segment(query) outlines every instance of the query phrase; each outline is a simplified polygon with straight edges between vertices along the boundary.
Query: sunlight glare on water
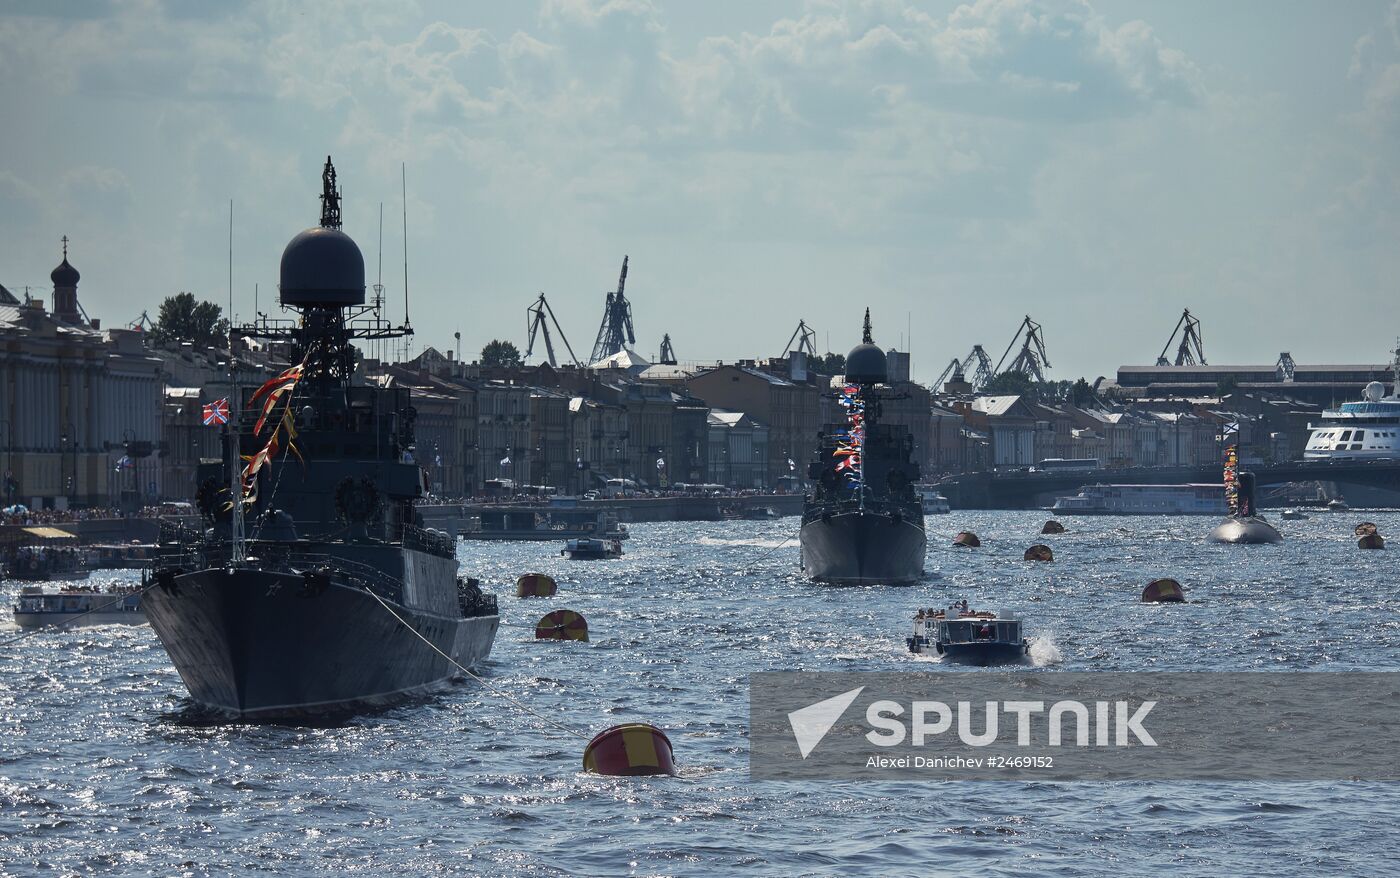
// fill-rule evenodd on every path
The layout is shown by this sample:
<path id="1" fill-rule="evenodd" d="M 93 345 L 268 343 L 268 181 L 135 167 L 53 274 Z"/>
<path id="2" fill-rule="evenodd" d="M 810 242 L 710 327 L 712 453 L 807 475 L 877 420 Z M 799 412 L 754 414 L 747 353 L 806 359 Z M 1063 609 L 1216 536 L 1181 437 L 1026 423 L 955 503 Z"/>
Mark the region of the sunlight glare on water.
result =
<path id="1" fill-rule="evenodd" d="M 1395 787 L 1386 784 L 1028 783 L 755 783 L 747 775 L 747 675 L 766 670 L 980 671 L 913 658 L 904 646 L 914 609 L 959 600 L 1020 615 L 1034 647 L 1025 674 L 1075 670 L 1396 670 L 1400 662 L 1400 606 L 1389 552 L 1358 552 L 1351 531 L 1360 513 L 1277 523 L 1288 539 L 1282 546 L 1216 546 L 1204 541 L 1214 521 L 1202 517 L 1067 519 L 1068 534 L 1041 537 L 1042 512 L 978 512 L 929 517 L 929 580 L 912 588 L 829 588 L 811 585 L 797 571 L 796 521 L 637 524 L 618 562 L 568 562 L 551 543 L 462 543 L 462 568 L 498 591 L 505 620 L 483 676 L 532 707 L 587 735 L 629 719 L 650 721 L 668 730 L 682 773 L 679 778 L 611 778 L 581 773 L 582 740 L 557 732 L 468 680 L 451 685 L 440 697 L 327 727 L 192 725 L 183 687 L 150 628 L 103 627 L 41 633 L 0 652 L 0 874 L 160 875 L 835 875 L 944 874 L 1118 876 L 1126 874 L 1379 875 L 1400 856 L 1395 824 Z M 588 643 L 535 643 L 531 629 L 543 613 L 562 607 L 584 614 L 593 637 Z M 1185 605 L 1142 605 L 1141 588 L 1160 575 L 1176 578 L 1188 589 Z M 554 599 L 516 599 L 513 579 L 535 570 L 559 580 Z M 1055 548 L 1054 564 L 1023 562 L 1024 548 L 1042 540 Z M 950 537 L 964 527 L 983 537 L 981 550 L 954 549 Z M 1400 533 L 1400 514 L 1367 512 L 1384 533 Z M 7 607 L 19 585 L 2 585 Z M 1337 625 L 1338 613 L 1366 624 Z M 15 632 L 6 609 L 2 633 Z"/>

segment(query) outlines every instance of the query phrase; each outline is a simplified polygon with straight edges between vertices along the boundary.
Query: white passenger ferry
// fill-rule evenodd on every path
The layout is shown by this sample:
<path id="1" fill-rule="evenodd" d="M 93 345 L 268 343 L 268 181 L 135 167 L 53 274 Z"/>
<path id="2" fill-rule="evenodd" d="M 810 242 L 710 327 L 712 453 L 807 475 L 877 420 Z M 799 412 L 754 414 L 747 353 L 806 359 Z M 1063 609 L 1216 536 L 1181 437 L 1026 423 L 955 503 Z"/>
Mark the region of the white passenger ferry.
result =
<path id="1" fill-rule="evenodd" d="M 1380 382 L 1371 382 L 1363 389 L 1363 401 L 1343 403 L 1339 409 L 1324 410 L 1320 424 L 1309 425 L 1312 432 L 1304 452 L 1304 458 L 1312 460 L 1355 460 L 1400 458 L 1400 397 L 1393 392 L 1387 397 L 1385 386 Z M 1397 359 L 1392 368 L 1396 374 L 1396 387 L 1400 387 L 1400 351 L 1397 351 Z"/>
<path id="2" fill-rule="evenodd" d="M 1228 513 L 1223 483 L 1193 483 L 1172 485 L 1102 484 L 1084 486 L 1077 495 L 1057 498 L 1050 511 L 1059 514 L 1108 515 L 1179 515 L 1183 514 L 1224 515 Z"/>

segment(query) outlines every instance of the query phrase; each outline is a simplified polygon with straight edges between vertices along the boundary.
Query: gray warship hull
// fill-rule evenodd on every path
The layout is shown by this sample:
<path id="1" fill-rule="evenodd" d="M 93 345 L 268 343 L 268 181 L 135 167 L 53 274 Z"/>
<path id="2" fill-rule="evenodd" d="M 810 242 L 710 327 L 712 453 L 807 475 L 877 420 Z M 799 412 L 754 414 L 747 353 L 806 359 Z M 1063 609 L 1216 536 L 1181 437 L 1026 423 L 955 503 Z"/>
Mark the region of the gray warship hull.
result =
<path id="1" fill-rule="evenodd" d="M 853 511 L 809 520 L 803 523 L 800 532 L 801 559 L 804 572 L 816 581 L 836 585 L 910 585 L 923 577 L 926 548 L 926 535 L 921 523 L 877 513 Z"/>
<path id="2" fill-rule="evenodd" d="M 268 721 L 319 718 L 378 708 L 430 693 L 462 672 L 440 652 L 469 669 L 488 656 L 500 621 L 496 615 L 465 618 L 409 608 L 385 598 L 382 603 L 364 587 L 335 583 L 312 589 L 300 573 L 247 569 L 208 569 L 183 574 L 146 592 L 143 603 L 147 618 L 161 640 L 195 703 L 237 720 Z"/>

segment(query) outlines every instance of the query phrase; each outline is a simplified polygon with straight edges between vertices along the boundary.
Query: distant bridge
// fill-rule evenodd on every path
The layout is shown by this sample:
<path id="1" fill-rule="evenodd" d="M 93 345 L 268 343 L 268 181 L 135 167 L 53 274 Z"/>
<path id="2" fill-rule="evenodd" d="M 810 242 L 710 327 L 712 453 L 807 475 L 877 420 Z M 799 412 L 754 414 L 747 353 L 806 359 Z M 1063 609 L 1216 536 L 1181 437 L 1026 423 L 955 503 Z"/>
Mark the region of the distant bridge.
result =
<path id="1" fill-rule="evenodd" d="M 1082 486 L 1100 483 L 1121 484 L 1158 484 L 1217 483 L 1222 480 L 1222 468 L 1219 464 L 1206 467 L 1150 467 L 1072 472 L 1035 472 L 1019 471 L 971 473 L 946 477 L 937 484 L 955 507 L 973 509 L 1037 508 L 1050 505 L 1054 497 L 1073 494 Z M 1297 482 L 1322 481 L 1400 490 L 1400 460 L 1378 461 L 1292 461 L 1274 464 L 1242 467 L 1254 473 L 1259 488 Z"/>

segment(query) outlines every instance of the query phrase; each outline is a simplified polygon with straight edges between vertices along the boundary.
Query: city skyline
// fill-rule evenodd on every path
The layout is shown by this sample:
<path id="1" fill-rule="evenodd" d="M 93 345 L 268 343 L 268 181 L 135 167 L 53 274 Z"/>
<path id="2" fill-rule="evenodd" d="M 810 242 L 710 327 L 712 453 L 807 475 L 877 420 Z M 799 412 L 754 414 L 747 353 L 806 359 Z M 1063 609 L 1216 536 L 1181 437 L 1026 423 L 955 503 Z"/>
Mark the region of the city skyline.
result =
<path id="1" fill-rule="evenodd" d="M 251 317 L 255 282 L 268 311 L 282 245 L 317 219 L 320 163 L 333 154 L 345 192 L 345 222 L 376 276 L 379 203 L 384 202 L 384 276 L 392 316 L 402 311 L 400 162 L 407 164 L 409 272 L 417 345 L 452 350 L 457 329 L 469 360 L 493 337 L 525 345 L 525 310 L 543 289 L 576 349 L 588 349 L 625 253 L 640 353 L 651 358 L 668 332 L 682 361 L 774 356 L 802 317 L 818 331 L 817 346 L 842 352 L 858 341 L 862 309 L 871 306 L 880 345 L 913 350 L 915 377 L 927 382 L 978 343 L 997 359 L 1024 313 L 1044 325 L 1055 380 L 1110 375 L 1119 364 L 1152 362 L 1184 306 L 1201 318 L 1212 363 L 1270 363 L 1285 349 L 1301 362 L 1384 363 L 1399 326 L 1354 324 L 1384 307 L 1399 265 L 1400 208 L 1392 146 L 1400 123 L 1400 3 L 1306 7 L 984 2 L 973 4 L 685 4 L 554 2 L 528 8 L 462 10 L 455 5 L 101 4 L 6 3 L 0 10 L 0 103 L 17 123 L 0 167 L 4 212 L 0 283 L 44 297 L 66 233 L 88 314 L 122 326 L 182 289 L 222 305 L 226 297 L 228 199 L 235 200 L 235 312 Z"/>

